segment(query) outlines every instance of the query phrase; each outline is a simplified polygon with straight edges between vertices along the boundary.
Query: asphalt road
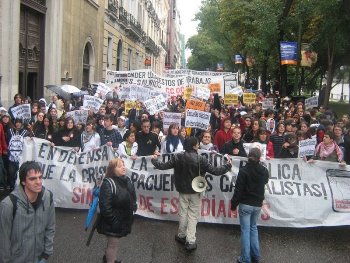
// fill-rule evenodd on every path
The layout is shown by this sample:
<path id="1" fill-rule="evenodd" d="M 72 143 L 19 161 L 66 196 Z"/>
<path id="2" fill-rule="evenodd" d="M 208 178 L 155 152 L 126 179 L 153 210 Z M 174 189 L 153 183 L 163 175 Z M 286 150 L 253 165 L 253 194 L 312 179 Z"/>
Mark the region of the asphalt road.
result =
<path id="1" fill-rule="evenodd" d="M 184 247 L 174 241 L 174 236 L 177 231 L 177 222 L 153 220 L 140 217 L 136 217 L 132 233 L 127 237 L 121 239 L 118 259 L 125 263 L 153 262 L 158 263 L 186 262 L 195 263 L 216 263 L 235 262 L 240 253 L 240 246 L 239 242 L 240 232 L 238 225 L 223 225 L 202 223 L 197 226 L 197 239 L 198 249 L 191 253 L 185 251 Z M 301 263 L 350 262 L 350 225 L 340 227 L 326 227 L 299 229 L 283 228 L 259 227 L 261 241 L 262 263 L 283 263 L 296 262 Z M 95 234 L 89 247 L 84 246 L 89 234 L 84 231 L 84 223 L 86 215 L 86 211 L 66 209 L 56 209 L 56 234 L 54 248 L 54 255 L 50 258 L 50 262 L 102 262 L 102 258 L 106 244 L 105 237 L 96 233 Z"/>

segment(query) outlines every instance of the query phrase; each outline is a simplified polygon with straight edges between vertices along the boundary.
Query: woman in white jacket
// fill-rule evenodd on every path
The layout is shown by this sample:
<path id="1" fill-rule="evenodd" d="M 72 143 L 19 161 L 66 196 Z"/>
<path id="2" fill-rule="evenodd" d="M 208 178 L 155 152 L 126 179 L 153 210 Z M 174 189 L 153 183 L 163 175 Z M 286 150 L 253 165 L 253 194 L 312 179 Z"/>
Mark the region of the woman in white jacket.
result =
<path id="1" fill-rule="evenodd" d="M 173 123 L 169 125 L 167 137 L 166 135 L 164 142 L 163 140 L 161 144 L 161 154 L 174 153 L 182 152 L 184 150 L 183 145 L 179 136 L 179 128 L 178 124 Z"/>
<path id="2" fill-rule="evenodd" d="M 138 149 L 138 145 L 136 141 L 135 143 L 135 133 L 130 131 L 131 130 L 127 130 L 124 135 L 123 138 L 123 142 L 119 144 L 118 151 L 117 151 L 120 156 L 124 156 L 125 157 L 130 156 L 132 160 L 137 158 L 136 154 Z"/>
<path id="3" fill-rule="evenodd" d="M 87 152 L 100 148 L 101 140 L 100 141 L 100 136 L 94 129 L 94 122 L 90 120 L 88 120 L 85 129 L 81 134 L 81 152 Z"/>

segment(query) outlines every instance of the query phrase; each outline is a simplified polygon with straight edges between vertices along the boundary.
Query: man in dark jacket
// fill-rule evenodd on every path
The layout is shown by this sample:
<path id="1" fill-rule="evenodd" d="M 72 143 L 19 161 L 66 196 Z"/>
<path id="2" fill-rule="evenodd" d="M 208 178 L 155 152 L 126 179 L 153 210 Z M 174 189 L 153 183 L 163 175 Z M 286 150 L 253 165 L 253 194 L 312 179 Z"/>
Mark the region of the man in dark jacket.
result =
<path id="1" fill-rule="evenodd" d="M 138 144 L 138 148 L 137 155 L 140 156 L 145 156 L 152 155 L 156 154 L 157 146 L 159 151 L 161 147 L 159 139 L 157 134 L 150 131 L 151 126 L 150 121 L 151 120 L 145 119 L 142 121 L 141 128 L 142 130 L 137 133 L 136 136 L 136 141 Z"/>
<path id="2" fill-rule="evenodd" d="M 195 192 L 192 188 L 192 180 L 199 175 L 204 176 L 206 172 L 216 175 L 220 175 L 224 174 L 232 168 L 231 162 L 230 158 L 227 163 L 219 167 L 213 167 L 205 157 L 198 155 L 199 143 L 197 137 L 189 137 L 185 143 L 185 152 L 173 155 L 169 161 L 165 163 L 161 163 L 156 159 L 157 155 L 153 155 L 152 162 L 157 169 L 164 170 L 174 168 L 175 186 L 179 194 L 179 200 L 180 204 L 179 211 L 179 230 L 177 235 L 175 235 L 175 240 L 185 245 L 187 250 L 190 251 L 197 249 L 196 238 L 196 227 L 199 216 L 201 200 L 200 193 Z"/>
<path id="3" fill-rule="evenodd" d="M 241 139 L 241 129 L 238 127 L 234 127 L 232 130 L 232 140 L 228 142 L 225 143 L 220 153 L 227 154 L 234 156 L 238 156 L 245 157 L 247 156 L 243 146 L 243 142 Z"/>
<path id="4" fill-rule="evenodd" d="M 260 164 L 261 152 L 257 147 L 250 150 L 248 157 L 248 162 L 246 166 L 240 168 L 235 186 L 234 194 L 231 200 L 231 210 L 235 210 L 239 204 L 239 214 L 241 230 L 241 255 L 237 261 L 238 263 L 242 262 L 259 262 L 260 258 L 260 253 L 258 233 L 256 222 L 259 216 L 262 205 L 264 199 L 265 185 L 268 181 L 269 175 L 267 168 Z"/>

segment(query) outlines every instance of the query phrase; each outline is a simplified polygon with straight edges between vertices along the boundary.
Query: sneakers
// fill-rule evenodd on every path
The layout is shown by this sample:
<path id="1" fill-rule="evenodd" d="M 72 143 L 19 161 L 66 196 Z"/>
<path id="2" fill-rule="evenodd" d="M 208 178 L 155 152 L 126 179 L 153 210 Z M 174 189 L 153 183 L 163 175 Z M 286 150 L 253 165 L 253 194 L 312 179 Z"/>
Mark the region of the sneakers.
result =
<path id="1" fill-rule="evenodd" d="M 187 251 L 192 251 L 196 249 L 197 249 L 197 244 L 195 243 L 191 243 L 193 244 L 186 242 L 185 247 Z"/>
<path id="2" fill-rule="evenodd" d="M 186 237 L 182 237 L 182 238 L 177 235 L 175 235 L 175 241 L 176 241 L 181 244 L 185 245 L 186 243 Z"/>

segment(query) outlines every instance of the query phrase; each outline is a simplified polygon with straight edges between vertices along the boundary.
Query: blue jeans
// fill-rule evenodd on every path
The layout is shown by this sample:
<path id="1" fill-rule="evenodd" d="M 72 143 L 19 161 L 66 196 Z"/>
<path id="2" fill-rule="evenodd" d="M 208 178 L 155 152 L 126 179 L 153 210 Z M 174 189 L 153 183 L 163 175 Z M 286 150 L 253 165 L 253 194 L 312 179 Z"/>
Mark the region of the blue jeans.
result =
<path id="1" fill-rule="evenodd" d="M 261 207 L 256 207 L 248 205 L 243 204 L 239 204 L 239 215 L 241 231 L 241 255 L 239 260 L 243 263 L 258 262 L 260 259 L 260 252 L 258 232 L 257 226 L 256 224 L 258 217 L 260 214 Z"/>

